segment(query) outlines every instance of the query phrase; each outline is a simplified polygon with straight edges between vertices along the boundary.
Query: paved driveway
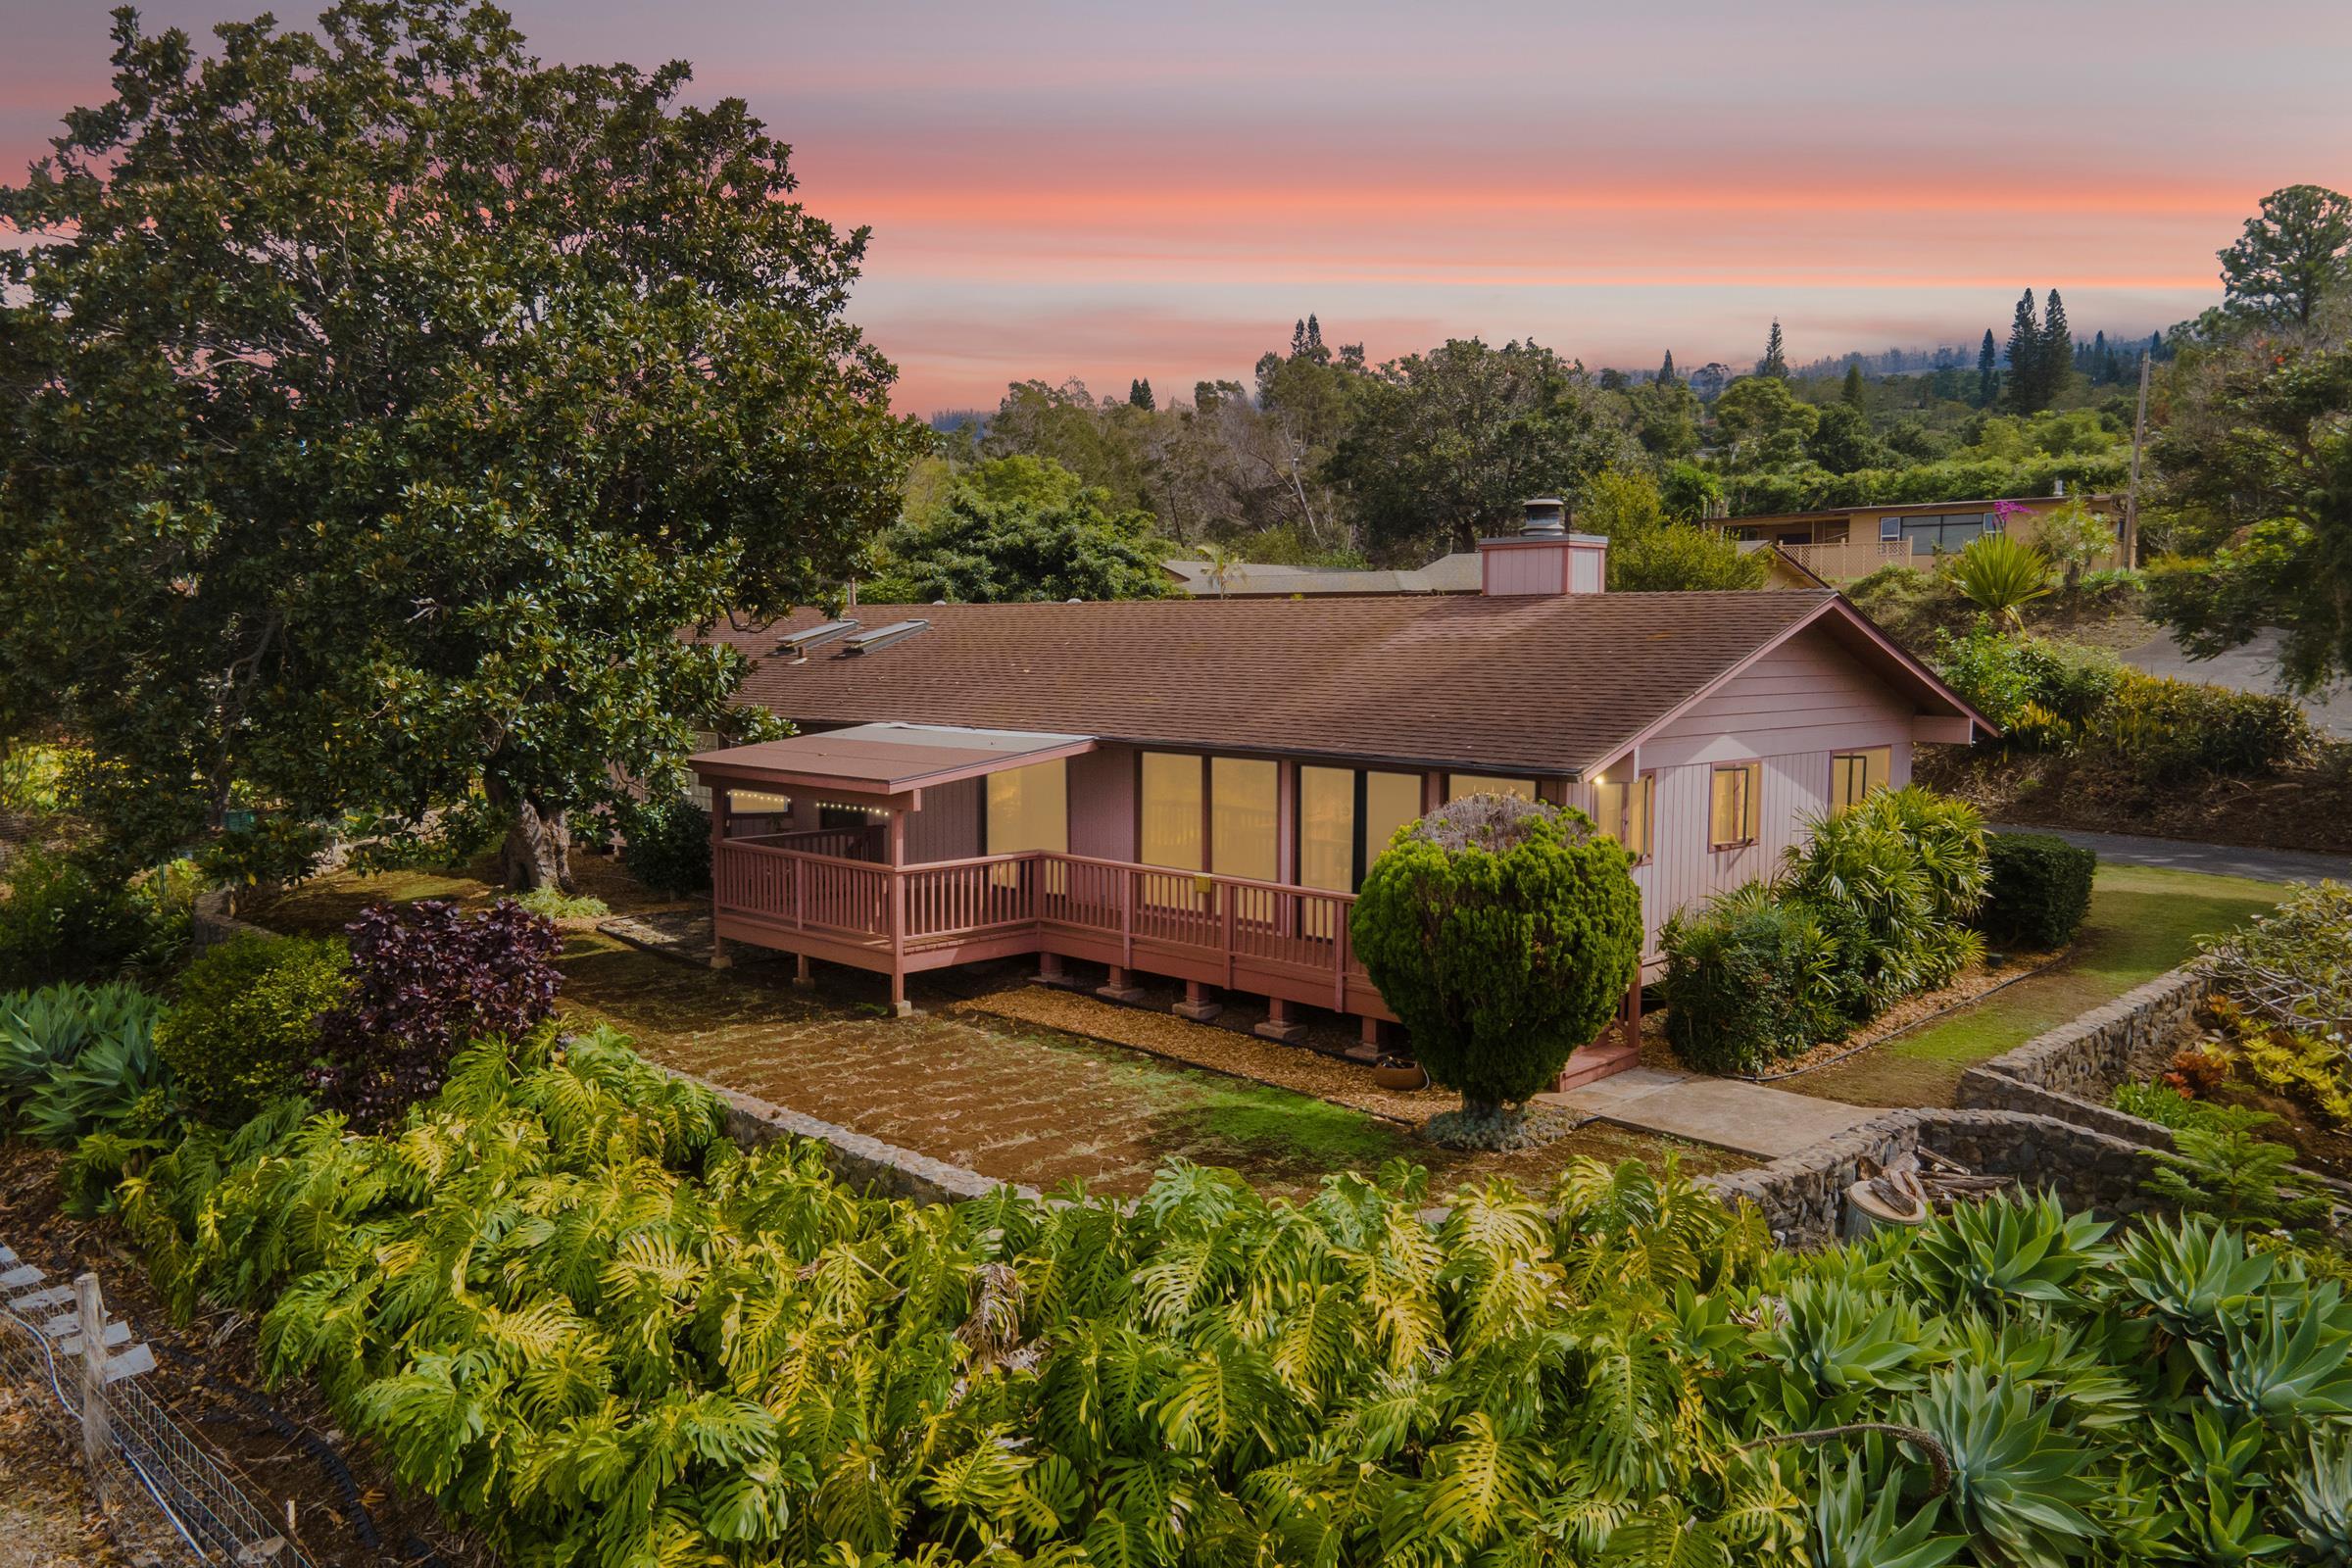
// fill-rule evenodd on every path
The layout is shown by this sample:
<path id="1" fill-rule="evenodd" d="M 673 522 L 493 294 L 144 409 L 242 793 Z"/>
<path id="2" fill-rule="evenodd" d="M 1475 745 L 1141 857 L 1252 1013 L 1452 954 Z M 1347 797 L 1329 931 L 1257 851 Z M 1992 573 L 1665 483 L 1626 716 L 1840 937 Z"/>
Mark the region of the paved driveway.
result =
<path id="1" fill-rule="evenodd" d="M 2222 685 L 2236 690 L 2268 693 L 2278 691 L 2277 672 L 2280 634 L 2275 630 L 2265 631 L 2245 646 L 2205 661 L 2191 661 L 2175 643 L 2169 631 L 2160 630 L 2147 642 L 2120 653 L 2125 662 L 2153 674 Z M 2303 704 L 2315 727 L 2339 738 L 2352 739 L 2352 683 L 2340 682 L 2330 690 Z"/>
<path id="2" fill-rule="evenodd" d="M 2268 882 L 2315 881 L 2325 879 L 2352 882 L 2352 858 L 2292 850 L 2253 848 L 2047 827 L 1992 824 L 1996 831 L 2047 834 L 2096 852 L 2104 859 L 2121 863 L 2239 877 Z"/>

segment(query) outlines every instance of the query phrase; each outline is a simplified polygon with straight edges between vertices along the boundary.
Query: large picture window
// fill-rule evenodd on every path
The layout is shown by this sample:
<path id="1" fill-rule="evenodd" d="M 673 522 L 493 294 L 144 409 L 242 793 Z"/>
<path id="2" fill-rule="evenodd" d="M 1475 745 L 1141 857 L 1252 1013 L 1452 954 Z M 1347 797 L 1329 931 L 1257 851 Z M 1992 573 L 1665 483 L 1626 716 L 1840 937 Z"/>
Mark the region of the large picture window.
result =
<path id="1" fill-rule="evenodd" d="M 1710 847 L 1716 851 L 1754 844 L 1760 836 L 1761 762 L 1717 765 L 1712 771 L 1710 812 Z"/>
<path id="2" fill-rule="evenodd" d="M 1140 759 L 1140 810 L 1138 859 L 1144 864 L 1198 871 L 1206 869 L 1204 833 L 1205 760 L 1198 755 L 1145 752 Z"/>
<path id="3" fill-rule="evenodd" d="M 1829 806 L 1832 813 L 1839 813 L 1860 804 L 1870 794 L 1889 784 L 1891 748 L 1882 747 L 1833 755 Z"/>
<path id="4" fill-rule="evenodd" d="M 1058 759 L 990 774 L 986 778 L 986 849 L 992 855 L 1036 851 L 1068 852 L 1066 762 Z"/>
<path id="5" fill-rule="evenodd" d="M 1269 882 L 1278 880 L 1280 873 L 1277 828 L 1278 763 L 1268 760 L 1217 757 L 1210 761 L 1211 855 L 1208 868 L 1216 874 Z"/>
<path id="6" fill-rule="evenodd" d="M 1532 802 L 1538 798 L 1534 779 L 1467 773 L 1452 773 L 1447 776 L 1447 802 L 1451 803 L 1477 794 L 1497 794 Z"/>
<path id="7" fill-rule="evenodd" d="M 1298 770 L 1298 843 L 1297 875 L 1299 885 L 1336 892 L 1354 892 L 1372 861 L 1385 850 L 1399 828 L 1422 817 L 1422 775 L 1302 764 Z"/>

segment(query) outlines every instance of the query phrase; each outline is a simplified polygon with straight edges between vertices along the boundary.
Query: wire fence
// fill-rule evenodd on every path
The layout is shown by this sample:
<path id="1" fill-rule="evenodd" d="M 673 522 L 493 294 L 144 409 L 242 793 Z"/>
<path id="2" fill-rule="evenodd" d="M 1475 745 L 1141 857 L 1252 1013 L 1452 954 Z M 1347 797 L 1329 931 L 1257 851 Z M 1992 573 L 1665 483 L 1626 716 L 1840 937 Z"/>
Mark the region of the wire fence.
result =
<path id="1" fill-rule="evenodd" d="M 169 1562 L 236 1568 L 314 1568 L 287 1531 L 139 1382 L 138 1369 L 153 1362 L 119 1325 L 100 1330 L 97 1366 L 87 1363 L 70 1288 L 54 1287 L 0 1305 L 0 1378 L 44 1410 L 69 1439 L 80 1443 L 92 1490 L 125 1548 Z"/>

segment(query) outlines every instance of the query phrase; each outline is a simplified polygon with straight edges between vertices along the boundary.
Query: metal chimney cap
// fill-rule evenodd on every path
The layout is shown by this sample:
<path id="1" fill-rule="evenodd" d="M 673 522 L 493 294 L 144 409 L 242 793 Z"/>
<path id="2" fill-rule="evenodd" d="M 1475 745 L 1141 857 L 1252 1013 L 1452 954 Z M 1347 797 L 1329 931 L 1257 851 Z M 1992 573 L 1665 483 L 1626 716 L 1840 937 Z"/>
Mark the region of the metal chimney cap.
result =
<path id="1" fill-rule="evenodd" d="M 1536 497 L 1523 502 L 1524 517 L 1521 533 L 1526 536 L 1548 537 L 1565 537 L 1567 533 L 1567 504 L 1559 497 Z"/>

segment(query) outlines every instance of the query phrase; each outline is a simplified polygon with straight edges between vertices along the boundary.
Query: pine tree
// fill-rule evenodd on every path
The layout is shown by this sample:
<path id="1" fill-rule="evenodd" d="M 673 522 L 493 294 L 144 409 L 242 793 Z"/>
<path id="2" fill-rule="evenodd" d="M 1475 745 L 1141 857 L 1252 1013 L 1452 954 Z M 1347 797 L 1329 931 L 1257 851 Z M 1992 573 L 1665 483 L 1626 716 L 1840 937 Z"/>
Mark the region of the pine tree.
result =
<path id="1" fill-rule="evenodd" d="M 1771 324 L 1764 356 L 1758 363 L 1756 368 L 1757 373 L 1786 380 L 1789 372 L 1785 354 L 1783 327 L 1776 318 Z"/>
<path id="2" fill-rule="evenodd" d="M 1148 412 L 1155 412 L 1155 398 L 1148 378 L 1132 378 L 1128 401 L 1130 405 Z"/>
<path id="3" fill-rule="evenodd" d="M 1304 319 L 1299 319 L 1295 322 L 1294 332 L 1290 352 L 1292 359 L 1305 354 L 1307 346 L 1306 323 Z"/>
<path id="4" fill-rule="evenodd" d="M 2043 340 L 2034 292 L 2030 288 L 2025 291 L 2016 307 L 2011 333 L 2006 346 L 2009 396 L 2013 409 L 2020 413 L 2032 413 L 2040 406 L 2037 397 L 2041 382 L 2038 364 Z"/>
<path id="5" fill-rule="evenodd" d="M 1995 398 L 1998 386 L 1997 352 L 1993 331 L 1989 327 L 1984 332 L 1978 362 L 1979 384 L 1977 403 L 1980 408 L 1990 408 Z"/>
<path id="6" fill-rule="evenodd" d="M 1679 379 L 1677 374 L 1671 350 L 1665 352 L 1661 366 L 1656 378 L 1657 384 L 1664 386 L 1676 383 Z"/>
<path id="7" fill-rule="evenodd" d="M 1315 315 L 1311 313 L 1306 319 L 1305 352 L 1319 363 L 1327 362 L 1330 357 L 1323 343 L 1318 320 Z"/>
<path id="8" fill-rule="evenodd" d="M 2040 382 L 2038 389 L 2038 406 L 2047 407 L 2070 386 L 2074 372 L 2074 346 L 2064 306 L 2057 290 L 2053 288 L 2047 292 L 2043 318 L 2041 351 L 2038 360 Z"/>
<path id="9" fill-rule="evenodd" d="M 1841 393 L 1842 400 L 1846 405 L 1859 409 L 1864 406 L 1865 398 L 1864 380 L 1859 361 L 1849 361 Z"/>

